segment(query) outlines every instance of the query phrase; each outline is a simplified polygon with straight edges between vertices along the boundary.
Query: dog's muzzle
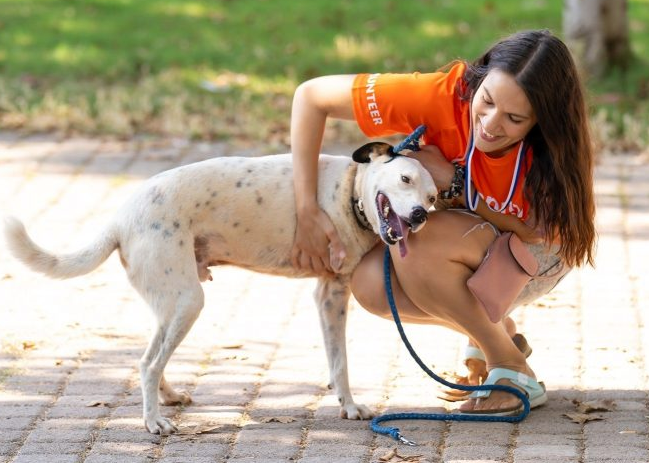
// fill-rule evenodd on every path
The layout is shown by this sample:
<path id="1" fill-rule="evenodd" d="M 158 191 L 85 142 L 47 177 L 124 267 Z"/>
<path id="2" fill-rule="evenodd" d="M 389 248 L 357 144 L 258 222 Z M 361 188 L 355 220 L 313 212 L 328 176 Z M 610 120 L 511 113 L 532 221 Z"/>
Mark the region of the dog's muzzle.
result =
<path id="1" fill-rule="evenodd" d="M 419 225 L 423 224 L 427 219 L 427 212 L 422 206 L 416 206 L 412 211 L 409 217 L 409 220 L 413 228 L 417 227 Z"/>

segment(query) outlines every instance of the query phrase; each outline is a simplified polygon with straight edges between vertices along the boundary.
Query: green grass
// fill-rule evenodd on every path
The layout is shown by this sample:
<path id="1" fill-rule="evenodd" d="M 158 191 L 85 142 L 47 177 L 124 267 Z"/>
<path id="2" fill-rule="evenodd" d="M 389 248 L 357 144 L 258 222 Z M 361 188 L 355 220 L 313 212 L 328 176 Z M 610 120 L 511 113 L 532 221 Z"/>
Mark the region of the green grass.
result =
<path id="1" fill-rule="evenodd" d="M 553 0 L 361 0 L 334 2 L 327 0 L 201 0 L 0 0 L 0 127 L 119 135 L 128 136 L 139 132 L 210 139 L 247 140 L 281 145 L 287 142 L 292 93 L 299 82 L 321 74 L 394 71 L 433 70 L 455 58 L 473 59 L 498 38 L 519 29 L 545 27 L 561 33 L 561 3 Z M 610 76 L 601 84 L 591 85 L 605 111 L 598 116 L 617 139 L 625 137 L 626 126 L 620 113 L 642 115 L 649 104 L 637 95 L 647 84 L 647 61 L 638 61 L 627 75 L 625 87 L 620 77 Z M 633 40 L 637 56 L 647 56 L 649 39 L 649 3 L 645 0 L 630 0 Z"/>

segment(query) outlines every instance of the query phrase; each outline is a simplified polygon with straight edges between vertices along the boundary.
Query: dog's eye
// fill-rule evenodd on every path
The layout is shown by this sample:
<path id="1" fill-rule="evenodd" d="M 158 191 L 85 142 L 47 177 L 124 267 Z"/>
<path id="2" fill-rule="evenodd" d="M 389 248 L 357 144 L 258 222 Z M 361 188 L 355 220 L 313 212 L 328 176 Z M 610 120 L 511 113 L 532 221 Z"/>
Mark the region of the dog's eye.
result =
<path id="1" fill-rule="evenodd" d="M 410 184 L 411 182 L 411 181 L 410 177 L 403 175 L 401 177 L 402 182 L 407 183 L 405 184 Z"/>
<path id="2" fill-rule="evenodd" d="M 436 196 L 430 196 L 429 199 L 430 202 L 434 204 L 436 200 Z"/>

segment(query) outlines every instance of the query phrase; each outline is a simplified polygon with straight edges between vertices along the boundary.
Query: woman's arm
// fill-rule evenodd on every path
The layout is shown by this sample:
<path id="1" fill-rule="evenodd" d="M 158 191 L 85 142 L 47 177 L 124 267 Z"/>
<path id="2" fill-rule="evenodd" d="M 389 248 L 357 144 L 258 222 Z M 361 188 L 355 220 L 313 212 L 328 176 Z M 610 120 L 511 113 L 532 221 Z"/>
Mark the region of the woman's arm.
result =
<path id="1" fill-rule="evenodd" d="M 355 75 L 336 75 L 316 78 L 302 83 L 296 90 L 293 101 L 291 120 L 291 146 L 293 157 L 294 186 L 297 212 L 297 225 L 291 260 L 294 267 L 320 274 L 333 271 L 342 264 L 345 254 L 344 247 L 331 221 L 325 212 L 321 210 L 317 202 L 318 162 L 327 117 L 354 120 L 351 90 Z"/>

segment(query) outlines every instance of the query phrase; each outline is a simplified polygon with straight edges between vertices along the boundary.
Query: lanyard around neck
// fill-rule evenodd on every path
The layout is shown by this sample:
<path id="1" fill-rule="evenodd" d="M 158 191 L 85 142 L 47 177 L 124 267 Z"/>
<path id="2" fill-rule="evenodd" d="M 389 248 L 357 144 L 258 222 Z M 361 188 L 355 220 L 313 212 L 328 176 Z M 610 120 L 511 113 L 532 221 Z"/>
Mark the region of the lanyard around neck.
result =
<path id="1" fill-rule="evenodd" d="M 473 121 L 471 117 L 470 124 L 470 131 L 466 154 L 465 153 L 466 164 L 465 187 L 466 203 L 471 212 L 477 209 L 479 198 L 477 190 L 472 192 L 472 171 L 471 162 L 475 151 L 475 147 L 473 125 Z M 522 165 L 523 155 L 526 151 L 526 143 L 520 142 L 518 153 L 508 195 L 506 200 L 500 209 L 492 209 L 498 212 L 503 212 L 509 205 L 512 199 L 517 186 L 520 170 Z"/>

